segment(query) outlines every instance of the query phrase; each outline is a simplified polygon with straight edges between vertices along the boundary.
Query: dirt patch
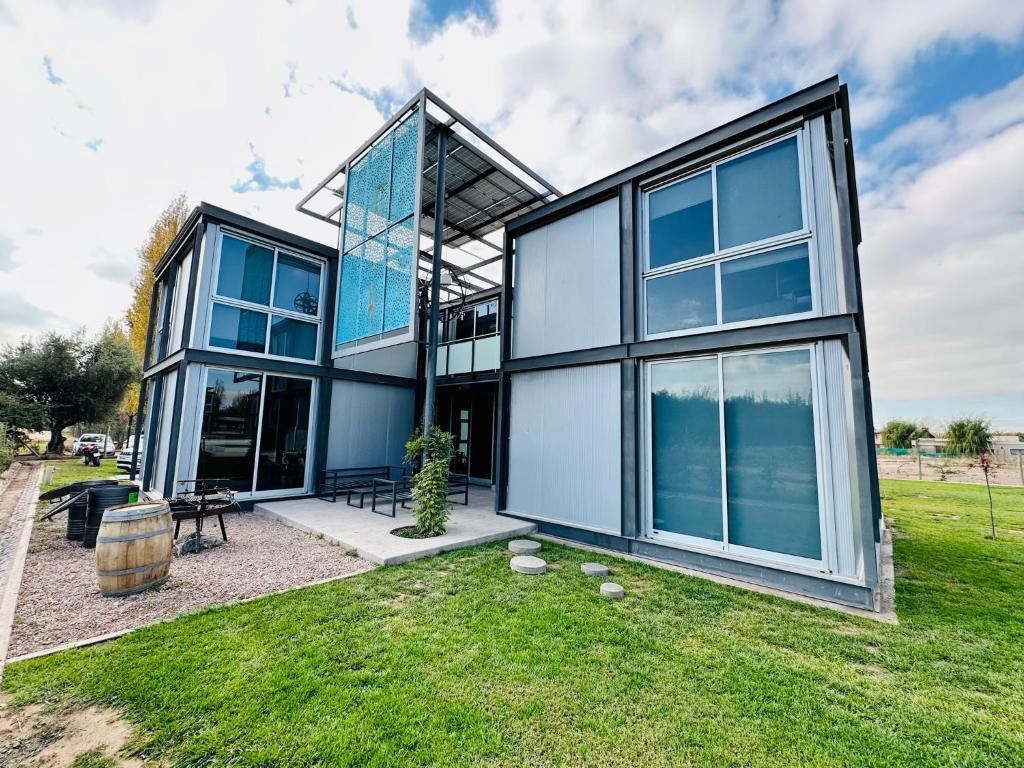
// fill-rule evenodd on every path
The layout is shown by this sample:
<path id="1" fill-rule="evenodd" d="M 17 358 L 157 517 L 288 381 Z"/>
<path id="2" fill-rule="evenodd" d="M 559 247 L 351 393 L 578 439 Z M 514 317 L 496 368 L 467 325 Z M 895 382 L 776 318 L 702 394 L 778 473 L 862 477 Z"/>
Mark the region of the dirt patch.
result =
<path id="1" fill-rule="evenodd" d="M 919 466 L 917 457 L 912 455 L 899 457 L 879 455 L 877 461 L 879 477 L 890 479 L 908 479 L 957 483 L 985 484 L 984 473 L 967 458 L 923 457 Z M 991 485 L 1000 485 L 1021 487 L 1024 483 L 1018 463 L 1014 461 L 1000 463 L 992 472 L 990 478 Z"/>
<path id="2" fill-rule="evenodd" d="M 8 696 L 0 696 L 0 764 L 28 768 L 57 768 L 74 765 L 77 757 L 80 765 L 109 765 L 129 767 L 152 764 L 121 754 L 133 737 L 133 728 L 116 711 L 95 707 L 83 709 L 49 709 L 41 705 L 32 705 L 20 708 L 11 707 Z"/>
<path id="3" fill-rule="evenodd" d="M 374 564 L 351 555 L 329 542 L 252 513 L 226 516 L 228 541 L 220 547 L 173 558 L 168 581 L 160 588 L 127 597 L 103 597 L 98 590 L 95 573 L 95 551 L 83 549 L 79 543 L 66 540 L 63 514 L 50 521 L 36 522 L 22 580 L 8 658 L 133 627 L 193 611 L 369 570 Z M 203 534 L 220 536 L 215 527 Z M 182 536 L 189 531 L 183 525 Z"/>

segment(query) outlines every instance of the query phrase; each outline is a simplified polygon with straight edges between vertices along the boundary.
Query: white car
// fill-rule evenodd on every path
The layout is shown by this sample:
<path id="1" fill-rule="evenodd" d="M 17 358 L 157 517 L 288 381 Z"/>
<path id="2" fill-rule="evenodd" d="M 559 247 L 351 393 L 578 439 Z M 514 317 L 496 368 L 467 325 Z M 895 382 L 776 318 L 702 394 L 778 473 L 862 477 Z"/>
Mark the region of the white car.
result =
<path id="1" fill-rule="evenodd" d="M 101 450 L 102 456 L 113 456 L 116 450 L 116 444 L 109 435 L 97 434 L 89 433 L 91 434 L 84 434 L 75 440 L 73 447 L 73 455 L 80 455 L 84 446 L 89 445 L 94 446 Z"/>
<path id="2" fill-rule="evenodd" d="M 130 436 L 116 457 L 116 464 L 119 469 L 125 472 L 129 472 L 131 468 L 132 457 L 134 444 L 134 436 Z M 145 442 L 144 437 L 139 441 L 139 451 L 136 464 L 136 470 L 140 472 L 142 465 Z"/>

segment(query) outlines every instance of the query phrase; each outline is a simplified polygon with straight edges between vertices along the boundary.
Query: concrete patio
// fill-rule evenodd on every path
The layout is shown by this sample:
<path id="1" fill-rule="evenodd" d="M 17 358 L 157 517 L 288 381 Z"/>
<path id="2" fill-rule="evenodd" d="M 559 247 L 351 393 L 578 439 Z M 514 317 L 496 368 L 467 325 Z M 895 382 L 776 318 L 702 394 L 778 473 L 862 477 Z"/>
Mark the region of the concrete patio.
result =
<path id="1" fill-rule="evenodd" d="M 289 526 L 317 535 L 348 549 L 354 549 L 364 559 L 383 565 L 398 564 L 456 549 L 517 537 L 535 532 L 536 524 L 495 514 L 492 491 L 488 488 L 471 487 L 468 506 L 454 503 L 444 536 L 426 539 L 410 539 L 393 535 L 389 532 L 398 527 L 412 525 L 415 521 L 410 511 L 399 509 L 395 518 L 371 512 L 368 506 L 363 509 L 347 505 L 342 497 L 334 503 L 316 498 L 256 503 L 254 512 L 277 520 Z"/>

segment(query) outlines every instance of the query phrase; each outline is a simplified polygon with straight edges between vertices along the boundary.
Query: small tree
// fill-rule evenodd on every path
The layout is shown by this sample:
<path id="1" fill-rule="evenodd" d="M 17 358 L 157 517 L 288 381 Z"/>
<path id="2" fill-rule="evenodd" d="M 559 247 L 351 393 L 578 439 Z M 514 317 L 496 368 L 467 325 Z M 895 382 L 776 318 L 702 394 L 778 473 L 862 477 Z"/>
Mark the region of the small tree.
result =
<path id="1" fill-rule="evenodd" d="M 418 429 L 406 443 L 406 462 L 413 467 L 426 454 L 427 458 L 412 480 L 412 495 L 416 502 L 414 512 L 417 534 L 426 537 L 444 535 L 450 507 L 448 499 L 448 484 L 453 447 L 453 435 L 431 425 L 426 436 Z"/>
<path id="2" fill-rule="evenodd" d="M 911 449 L 916 439 L 924 437 L 933 437 L 926 427 L 900 420 L 891 420 L 882 427 L 881 435 L 884 447 L 892 449 Z"/>
<path id="3" fill-rule="evenodd" d="M 948 425 L 945 435 L 947 452 L 963 455 L 974 456 L 979 456 L 982 451 L 989 448 L 991 441 L 991 427 L 987 421 L 975 418 L 961 418 L 953 421 Z"/>
<path id="4" fill-rule="evenodd" d="M 25 340 L 16 347 L 8 347 L 0 356 L 0 390 L 17 399 L 28 411 L 37 415 L 45 414 L 45 424 L 51 432 L 47 453 L 62 453 L 64 445 L 63 429 L 80 422 L 99 422 L 108 417 L 121 399 L 127 386 L 140 375 L 138 362 L 123 332 L 111 324 L 95 340 L 86 340 L 83 334 L 65 336 L 54 333 L 45 334 L 39 341 Z M 36 425 L 15 423 L 15 427 L 30 428 Z"/>
<path id="5" fill-rule="evenodd" d="M 994 517 L 994 509 L 990 481 L 990 475 L 995 467 L 994 457 L 991 450 L 986 447 L 980 450 L 977 455 L 977 465 L 983 472 L 986 484 L 990 509 L 991 537 L 994 541 L 996 538 L 996 529 Z"/>

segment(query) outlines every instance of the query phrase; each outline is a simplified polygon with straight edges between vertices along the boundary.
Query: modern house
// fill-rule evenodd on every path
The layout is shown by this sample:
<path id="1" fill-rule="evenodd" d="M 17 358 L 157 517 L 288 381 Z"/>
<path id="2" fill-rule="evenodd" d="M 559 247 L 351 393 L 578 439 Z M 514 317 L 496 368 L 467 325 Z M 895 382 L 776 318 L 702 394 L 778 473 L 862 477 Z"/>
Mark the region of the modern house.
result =
<path id="1" fill-rule="evenodd" d="M 860 237 L 847 90 L 833 77 L 564 196 L 429 90 L 423 90 L 300 201 L 297 208 L 338 229 L 334 249 L 204 204 L 197 209 L 158 267 L 143 388 L 149 439 L 142 474 L 148 491 L 169 496 L 182 478 L 226 477 L 244 500 L 315 496 L 320 470 L 400 463 L 405 439 L 425 417 L 454 433 L 459 469 L 493 492 L 495 513 L 534 521 L 543 533 L 863 608 L 878 607 L 881 532 L 857 251 Z"/>

